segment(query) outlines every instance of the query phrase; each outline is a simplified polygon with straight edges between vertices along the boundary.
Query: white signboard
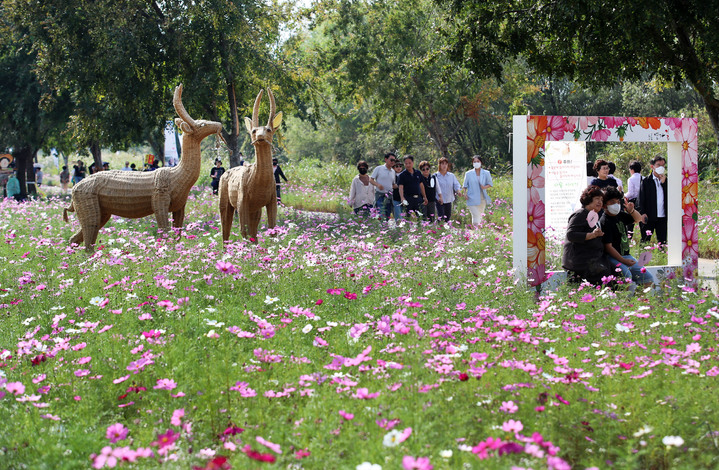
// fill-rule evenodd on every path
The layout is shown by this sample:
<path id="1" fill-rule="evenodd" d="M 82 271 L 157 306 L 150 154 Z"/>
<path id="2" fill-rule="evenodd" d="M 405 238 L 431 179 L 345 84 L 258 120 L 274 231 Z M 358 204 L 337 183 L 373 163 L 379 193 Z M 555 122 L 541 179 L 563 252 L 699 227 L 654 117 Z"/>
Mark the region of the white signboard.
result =
<path id="1" fill-rule="evenodd" d="M 175 126 L 173 121 L 167 121 L 164 132 L 165 136 L 164 154 L 165 158 L 165 165 L 170 166 L 176 166 L 179 162 L 179 157 L 176 142 L 176 133 Z"/>
<path id="2" fill-rule="evenodd" d="M 569 216 L 580 206 L 579 198 L 582 192 L 587 186 L 586 163 L 586 143 L 582 141 L 574 142 L 550 142 L 546 142 L 545 164 L 546 229 L 551 232 L 564 234 L 566 230 Z"/>

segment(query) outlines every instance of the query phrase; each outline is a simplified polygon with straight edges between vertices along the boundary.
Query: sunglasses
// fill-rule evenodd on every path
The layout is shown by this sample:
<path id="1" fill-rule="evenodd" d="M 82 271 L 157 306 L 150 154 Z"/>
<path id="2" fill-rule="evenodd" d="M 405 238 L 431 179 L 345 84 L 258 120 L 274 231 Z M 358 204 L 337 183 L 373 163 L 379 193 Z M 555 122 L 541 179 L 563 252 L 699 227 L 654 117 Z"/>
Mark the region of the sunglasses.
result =
<path id="1" fill-rule="evenodd" d="M 389 162 L 391 163 L 395 163 L 398 161 L 394 159 L 389 159 Z"/>
<path id="2" fill-rule="evenodd" d="M 394 167 L 396 168 L 400 168 L 404 165 L 397 163 L 399 164 L 395 164 Z"/>
<path id="3" fill-rule="evenodd" d="M 421 168 L 422 171 L 426 170 L 430 170 L 430 167 L 425 167 Z"/>

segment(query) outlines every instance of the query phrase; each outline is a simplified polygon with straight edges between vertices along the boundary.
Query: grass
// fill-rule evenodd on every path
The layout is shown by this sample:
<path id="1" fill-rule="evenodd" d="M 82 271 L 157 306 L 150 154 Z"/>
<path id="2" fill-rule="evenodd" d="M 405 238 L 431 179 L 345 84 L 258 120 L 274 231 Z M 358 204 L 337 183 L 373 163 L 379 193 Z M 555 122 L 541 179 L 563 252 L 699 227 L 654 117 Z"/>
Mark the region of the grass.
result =
<path id="1" fill-rule="evenodd" d="M 41 199 L 24 204 L 0 202 L 0 260 L 6 266 L 0 278 L 0 401 L 0 460 L 5 468 L 84 468 L 116 465 L 125 468 L 210 468 L 220 455 L 234 468 L 356 468 L 366 461 L 389 468 L 432 465 L 435 469 L 532 467 L 537 468 L 712 468 L 718 465 L 719 412 L 711 400 L 719 373 L 718 297 L 673 280 L 659 293 L 598 290 L 587 286 L 567 286 L 539 298 L 512 275 L 510 208 L 502 203 L 479 231 L 403 223 L 398 226 L 343 215 L 340 219 L 282 208 L 278 228 L 262 232 L 257 245 L 236 239 L 222 252 L 215 203 L 206 187 L 192 192 L 182 238 L 157 238 L 152 219 L 115 219 L 100 233 L 98 253 L 91 257 L 66 245 L 77 224 L 61 222 L 62 198 Z M 498 178 L 496 199 L 506 199 L 504 182 Z"/>

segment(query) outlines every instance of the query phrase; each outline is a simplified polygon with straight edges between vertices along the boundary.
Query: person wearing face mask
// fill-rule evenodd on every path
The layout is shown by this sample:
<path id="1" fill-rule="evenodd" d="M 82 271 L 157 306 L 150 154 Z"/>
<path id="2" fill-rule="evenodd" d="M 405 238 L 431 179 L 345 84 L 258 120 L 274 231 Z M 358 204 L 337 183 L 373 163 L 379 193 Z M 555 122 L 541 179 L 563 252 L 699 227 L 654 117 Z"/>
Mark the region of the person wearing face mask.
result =
<path id="1" fill-rule="evenodd" d="M 475 227 L 479 225 L 485 212 L 486 206 L 492 202 L 486 190 L 492 188 L 493 184 L 490 172 L 482 168 L 482 159 L 478 154 L 472 157 L 473 169 L 466 172 L 463 184 L 463 195 L 467 200 L 467 205 L 472 217 L 472 225 Z"/>
<path id="2" fill-rule="evenodd" d="M 646 243 L 650 241 L 652 235 L 656 230 L 656 235 L 657 241 L 661 244 L 667 244 L 667 180 L 665 172 L 666 158 L 661 156 L 657 156 L 652 159 L 650 163 L 652 173 L 641 181 L 638 202 L 641 213 L 647 215 L 647 220 L 645 224 L 640 225 L 642 235 L 641 238 L 642 242 Z"/>
<path id="3" fill-rule="evenodd" d="M 601 284 L 602 278 L 613 274 L 607 257 L 604 252 L 602 240 L 604 233 L 600 224 L 597 219 L 592 223 L 590 216 L 591 212 L 597 213 L 603 208 L 603 193 L 597 186 L 588 186 L 582 193 L 580 197 L 581 207 L 569 216 L 565 241 L 563 245 L 562 266 L 567 272 L 570 282 L 581 282 L 585 280 L 593 284 Z"/>
<path id="4" fill-rule="evenodd" d="M 374 188 L 379 186 L 376 182 L 372 180 L 368 174 L 369 165 L 366 161 L 360 160 L 357 164 L 358 174 L 352 180 L 348 202 L 356 214 L 360 213 L 364 216 L 368 216 L 374 204 L 375 200 Z"/>
<path id="5" fill-rule="evenodd" d="M 604 190 L 603 201 L 604 214 L 600 219 L 600 225 L 603 232 L 602 241 L 604 245 L 604 250 L 608 257 L 610 264 L 615 271 L 615 277 L 620 277 L 617 270 L 621 268 L 621 278 L 631 278 L 635 283 L 646 286 L 654 284 L 654 279 L 650 272 L 641 272 L 642 267 L 638 265 L 637 260 L 630 255 L 630 247 L 626 229 L 627 225 L 637 223 L 646 220 L 646 215 L 642 216 L 635 208 L 633 203 L 626 201 L 624 209 L 621 208 L 622 194 L 617 188 L 609 187 Z"/>

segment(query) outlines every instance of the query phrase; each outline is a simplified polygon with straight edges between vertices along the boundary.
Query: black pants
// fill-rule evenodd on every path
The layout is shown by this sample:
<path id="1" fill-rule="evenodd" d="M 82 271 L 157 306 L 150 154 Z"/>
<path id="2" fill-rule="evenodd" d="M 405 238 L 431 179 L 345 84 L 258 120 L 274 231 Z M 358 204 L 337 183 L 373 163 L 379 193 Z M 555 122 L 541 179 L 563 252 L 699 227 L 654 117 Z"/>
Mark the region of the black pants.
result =
<path id="1" fill-rule="evenodd" d="M 658 217 L 655 219 L 648 220 L 646 224 L 639 224 L 639 226 L 642 231 L 642 242 L 647 243 L 652 237 L 652 233 L 657 232 L 657 241 L 663 245 L 667 244 L 667 217 Z"/>
<path id="2" fill-rule="evenodd" d="M 213 194 L 217 194 L 218 192 L 219 183 L 219 179 L 215 180 L 214 178 L 211 182 L 211 185 Z"/>
<path id="3" fill-rule="evenodd" d="M 422 214 L 422 210 L 421 208 L 423 200 L 420 196 L 407 196 L 406 200 L 407 200 L 408 204 L 405 208 L 406 217 L 410 216 L 414 213 Z"/>
<path id="4" fill-rule="evenodd" d="M 642 231 L 642 242 L 649 242 L 651 238 L 652 233 L 656 232 L 657 241 L 662 244 L 667 244 L 667 220 L 666 216 L 661 218 L 651 219 L 645 224 L 639 224 Z"/>
<path id="5" fill-rule="evenodd" d="M 446 203 L 442 204 L 438 203 L 436 204 L 437 208 L 438 217 L 442 222 L 447 222 L 450 220 L 452 211 L 452 203 Z"/>
<path id="6" fill-rule="evenodd" d="M 276 196 L 278 203 L 281 201 L 281 194 L 280 185 L 278 184 L 276 184 Z"/>
<path id="7" fill-rule="evenodd" d="M 436 207 L 437 205 L 435 201 L 429 201 L 428 205 L 422 205 L 423 214 L 425 219 L 431 222 L 434 222 L 436 214 Z"/>

